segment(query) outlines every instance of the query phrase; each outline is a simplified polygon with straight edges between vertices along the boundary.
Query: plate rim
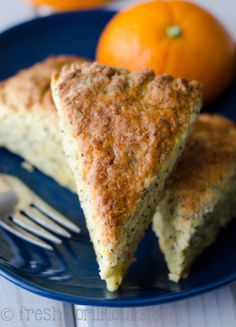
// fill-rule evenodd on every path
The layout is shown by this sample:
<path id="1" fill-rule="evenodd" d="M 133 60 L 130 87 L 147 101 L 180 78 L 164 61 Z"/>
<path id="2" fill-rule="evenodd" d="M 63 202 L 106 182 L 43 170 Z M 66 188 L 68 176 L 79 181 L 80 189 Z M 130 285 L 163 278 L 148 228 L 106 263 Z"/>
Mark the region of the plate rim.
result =
<path id="1" fill-rule="evenodd" d="M 43 16 L 38 16 L 31 19 L 27 19 L 17 24 L 11 25 L 0 32 L 0 38 L 8 37 L 9 34 L 12 33 L 19 31 L 21 29 L 36 23 L 40 23 L 44 21 L 53 20 L 64 18 L 68 18 L 72 16 L 80 16 L 92 14 L 93 15 L 101 14 L 108 15 L 113 15 L 118 11 L 111 8 L 106 8 L 108 9 L 96 7 L 98 8 L 92 9 L 84 9 L 65 12 L 60 12 L 49 14 L 47 14 Z"/>
<path id="2" fill-rule="evenodd" d="M 26 290 L 41 296 L 74 304 L 93 306 L 110 307 L 138 307 L 155 305 L 182 300 L 219 288 L 236 280 L 236 272 L 214 280 L 214 281 L 205 283 L 200 286 L 187 290 L 169 294 L 153 296 L 149 298 L 115 299 L 91 299 L 82 296 L 64 294 L 57 291 L 53 291 L 32 282 L 10 271 L 7 267 L 0 263 L 0 275 L 14 284 Z M 57 13 L 31 19 L 12 26 L 0 32 L 0 42 L 12 34 L 16 33 L 25 28 L 27 28 L 34 24 L 61 19 L 67 19 L 73 16 L 80 16 L 92 14 L 93 15 L 106 15 L 110 14 L 112 16 L 116 11 L 112 9 L 98 9 L 93 9 L 70 12 Z"/>
<path id="3" fill-rule="evenodd" d="M 204 284 L 200 286 L 185 291 L 181 291 L 174 293 L 156 296 L 150 298 L 146 298 L 118 299 L 107 299 L 101 300 L 89 299 L 76 295 L 67 295 L 57 291 L 52 291 L 45 288 L 11 272 L 6 267 L 2 267 L 2 263 L 0 266 L 0 275 L 9 281 L 18 286 L 24 289 L 33 293 L 47 298 L 79 305 L 93 306 L 100 307 L 113 307 L 121 308 L 136 307 L 140 307 L 156 305 L 178 301 L 193 297 L 210 291 L 221 287 L 235 281 L 236 279 L 236 273 L 233 273 L 224 278 L 220 278 L 210 283 Z"/>

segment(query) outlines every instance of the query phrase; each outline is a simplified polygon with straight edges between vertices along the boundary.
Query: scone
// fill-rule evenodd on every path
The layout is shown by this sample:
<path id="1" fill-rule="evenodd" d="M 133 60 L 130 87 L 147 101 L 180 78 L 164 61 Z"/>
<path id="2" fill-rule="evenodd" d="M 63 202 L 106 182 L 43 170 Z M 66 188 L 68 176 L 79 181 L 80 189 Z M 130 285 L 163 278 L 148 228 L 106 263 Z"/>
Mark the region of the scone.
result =
<path id="1" fill-rule="evenodd" d="M 177 282 L 182 278 L 187 277 L 191 265 L 197 256 L 208 246 L 214 242 L 220 229 L 226 225 L 236 214 L 236 202 L 234 198 L 236 190 L 236 125 L 232 122 L 218 115 L 212 115 L 202 114 L 199 119 L 192 132 L 182 156 L 176 168 L 172 173 L 166 194 L 159 207 L 154 217 L 153 226 L 155 231 L 159 238 L 160 246 L 164 254 L 169 270 L 169 278 L 173 281 Z"/>
<path id="2" fill-rule="evenodd" d="M 50 81 L 52 72 L 59 69 L 66 63 L 86 61 L 78 57 L 68 56 L 58 56 L 56 57 L 51 57 L 42 62 L 22 71 L 0 84 L 0 146 L 3 146 L 22 157 L 30 163 L 68 188 L 75 190 L 75 185 L 73 176 L 65 158 L 61 141 L 61 137 L 58 126 L 57 113 L 52 98 L 50 88 Z"/>
<path id="3" fill-rule="evenodd" d="M 99 265 L 101 278 L 107 282 L 107 288 L 111 291 L 117 290 L 129 266 L 134 260 L 134 255 L 138 245 L 151 221 L 162 192 L 166 180 L 183 148 L 190 129 L 195 120 L 201 105 L 201 88 L 197 82 L 189 82 L 179 79 L 175 79 L 167 75 L 156 77 L 150 69 L 136 73 L 130 73 L 124 69 L 116 69 L 95 63 L 91 64 L 86 63 L 81 65 L 75 64 L 64 66 L 60 74 L 54 74 L 52 81 L 52 93 L 59 115 L 59 120 L 66 156 L 74 174 L 80 200 L 86 219 L 87 226 L 93 243 Z"/>

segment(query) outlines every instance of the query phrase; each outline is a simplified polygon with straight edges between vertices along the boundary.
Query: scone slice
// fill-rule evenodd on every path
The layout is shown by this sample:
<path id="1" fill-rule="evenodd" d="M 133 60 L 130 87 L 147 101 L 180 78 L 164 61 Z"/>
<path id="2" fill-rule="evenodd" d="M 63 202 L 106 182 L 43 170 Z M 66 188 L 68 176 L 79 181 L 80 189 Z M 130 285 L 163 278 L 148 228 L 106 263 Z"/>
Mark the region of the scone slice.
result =
<path id="1" fill-rule="evenodd" d="M 79 198 L 86 218 L 87 225 L 96 254 L 100 270 L 101 278 L 106 281 L 108 289 L 112 291 L 116 290 L 120 284 L 129 266 L 134 260 L 134 255 L 138 245 L 150 223 L 159 200 L 166 180 L 174 165 L 178 156 L 183 148 L 190 129 L 195 120 L 201 104 L 201 88 L 197 82 L 188 82 L 168 76 L 155 77 L 151 69 L 136 73 L 130 73 L 126 70 L 112 68 L 94 63 L 88 64 L 65 66 L 59 75 L 55 74 L 52 83 L 52 92 L 59 115 L 59 120 L 66 156 L 74 174 L 77 185 Z"/>
<path id="2" fill-rule="evenodd" d="M 236 202 L 234 198 L 236 191 L 236 127 L 234 123 L 218 115 L 212 115 L 202 114 L 195 126 L 192 132 L 179 162 L 176 168 L 171 175 L 168 190 L 157 211 L 154 217 L 153 224 L 154 229 L 159 239 L 160 246 L 164 254 L 169 270 L 169 278 L 173 281 L 177 282 L 182 278 L 187 277 L 192 263 L 201 252 L 208 246 L 214 242 L 219 232 L 232 218 L 236 216 Z"/>
<path id="3" fill-rule="evenodd" d="M 84 62 L 85 59 L 74 56 L 61 56 L 50 57 L 45 60 L 19 72 L 14 76 L 0 83 L 0 145 L 21 156 L 28 162 L 63 185 L 75 191 L 75 187 L 74 178 L 65 158 L 61 141 L 61 136 L 59 131 L 57 114 L 54 103 L 52 99 L 50 87 L 51 76 L 53 72 L 61 69 L 64 64 L 75 62 Z"/>

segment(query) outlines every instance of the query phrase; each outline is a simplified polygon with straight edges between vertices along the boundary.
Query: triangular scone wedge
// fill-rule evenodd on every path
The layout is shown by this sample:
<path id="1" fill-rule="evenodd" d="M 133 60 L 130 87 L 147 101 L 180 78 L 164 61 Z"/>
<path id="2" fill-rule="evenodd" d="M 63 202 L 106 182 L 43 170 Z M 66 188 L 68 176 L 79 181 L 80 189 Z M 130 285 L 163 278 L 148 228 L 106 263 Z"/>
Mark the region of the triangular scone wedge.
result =
<path id="1" fill-rule="evenodd" d="M 58 123 L 57 112 L 51 94 L 50 86 L 51 76 L 53 72 L 61 69 L 63 65 L 75 62 L 80 63 L 86 60 L 75 56 L 65 56 L 61 55 L 47 58 L 47 59 L 19 72 L 15 75 L 0 83 L 0 145 L 19 155 L 45 173 L 56 180 L 61 184 L 75 191 L 74 177 L 69 167 L 64 155 Z"/>
<path id="2" fill-rule="evenodd" d="M 129 266 L 134 260 L 134 255 L 137 247 L 153 217 L 154 211 L 158 203 L 167 177 L 171 171 L 183 147 L 191 127 L 195 120 L 201 104 L 201 88 L 197 82 L 189 83 L 183 80 L 165 76 L 155 77 L 151 70 L 147 70 L 137 73 L 130 73 L 126 70 L 112 68 L 94 63 L 88 64 L 65 66 L 59 75 L 55 74 L 52 83 L 52 92 L 59 115 L 59 123 L 63 136 L 64 148 L 76 180 L 80 200 L 86 219 L 87 225 L 94 247 L 99 265 L 101 278 L 106 281 L 108 289 L 112 291 L 116 290 L 120 284 Z"/>
<path id="3" fill-rule="evenodd" d="M 236 215 L 236 203 L 235 199 L 236 187 L 236 125 L 232 122 L 218 115 L 212 115 L 202 114 L 200 117 L 191 134 L 182 156 L 171 176 L 167 192 L 154 217 L 154 230 L 159 238 L 160 246 L 164 254 L 170 272 L 168 277 L 175 282 L 187 276 L 191 265 L 197 256 L 208 246 L 214 242 L 219 231 L 224 226 Z"/>

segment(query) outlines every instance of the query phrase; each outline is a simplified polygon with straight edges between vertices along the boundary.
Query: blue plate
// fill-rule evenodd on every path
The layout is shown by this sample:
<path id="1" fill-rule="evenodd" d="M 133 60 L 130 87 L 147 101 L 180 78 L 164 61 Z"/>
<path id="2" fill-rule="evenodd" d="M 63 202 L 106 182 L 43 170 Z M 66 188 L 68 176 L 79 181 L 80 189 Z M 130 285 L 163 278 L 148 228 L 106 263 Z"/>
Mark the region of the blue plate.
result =
<path id="1" fill-rule="evenodd" d="M 83 215 L 76 196 L 58 185 L 51 179 L 37 171 L 32 174 L 21 168 L 21 159 L 5 150 L 0 148 L 0 172 L 11 174 L 19 177 L 43 198 L 71 219 L 79 224 L 82 230 L 81 234 L 65 241 L 52 252 L 40 249 L 6 233 L 0 229 L 0 273 L 10 281 L 28 290 L 47 297 L 79 304 L 103 306 L 125 307 L 151 305 L 186 298 L 213 289 L 236 279 L 236 221 L 221 233 L 216 243 L 205 251 L 193 266 L 189 278 L 177 284 L 170 282 L 167 276 L 167 268 L 155 237 L 152 231 L 148 230 L 138 250 L 136 263 L 132 266 L 120 290 L 114 293 L 110 293 L 106 290 L 104 282 L 99 279 L 98 268 L 85 224 Z M 106 11 L 94 11 L 60 14 L 34 20 L 17 26 L 5 32 L 0 35 L 0 80 L 13 74 L 21 68 L 29 66 L 52 54 L 75 54 L 94 59 L 96 44 L 100 33 L 114 13 Z M 236 95 L 234 84 L 224 96 L 213 105 L 206 109 L 212 111 L 214 108 L 235 119 Z"/>

